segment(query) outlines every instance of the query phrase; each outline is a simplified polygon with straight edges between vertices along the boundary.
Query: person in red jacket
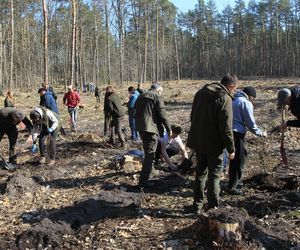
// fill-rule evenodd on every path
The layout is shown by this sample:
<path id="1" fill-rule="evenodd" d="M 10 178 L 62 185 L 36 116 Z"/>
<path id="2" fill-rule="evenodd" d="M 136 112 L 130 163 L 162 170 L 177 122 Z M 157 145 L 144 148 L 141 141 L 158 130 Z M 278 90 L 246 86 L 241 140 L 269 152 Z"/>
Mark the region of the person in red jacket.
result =
<path id="1" fill-rule="evenodd" d="M 66 93 L 65 94 L 63 98 L 63 104 L 67 106 L 71 119 L 71 128 L 72 132 L 75 132 L 77 128 L 78 106 L 79 107 L 80 102 L 80 98 L 79 94 L 75 91 L 73 90 L 72 85 L 69 85 L 68 88 L 68 92 Z"/>

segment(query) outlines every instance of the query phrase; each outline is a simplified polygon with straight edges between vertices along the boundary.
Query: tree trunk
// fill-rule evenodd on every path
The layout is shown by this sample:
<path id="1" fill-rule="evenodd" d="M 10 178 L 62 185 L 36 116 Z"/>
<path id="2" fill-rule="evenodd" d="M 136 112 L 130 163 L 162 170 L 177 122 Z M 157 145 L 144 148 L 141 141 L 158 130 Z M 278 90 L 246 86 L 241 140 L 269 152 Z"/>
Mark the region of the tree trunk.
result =
<path id="1" fill-rule="evenodd" d="M 44 83 L 47 84 L 48 84 L 48 21 L 47 8 L 47 4 L 46 0 L 43 0 L 43 6 L 44 24 L 44 75 L 43 73 L 44 79 Z"/>
<path id="2" fill-rule="evenodd" d="M 174 27 L 173 25 L 173 30 L 174 46 L 176 58 L 176 62 L 177 74 L 177 81 L 180 81 L 180 70 L 179 59 L 178 48 L 177 39 L 176 32 Z"/>
<path id="3" fill-rule="evenodd" d="M 145 22 L 145 32 L 144 49 L 144 58 L 143 67 L 144 65 L 143 74 L 143 81 L 141 82 L 145 82 L 147 79 L 147 62 L 148 46 L 148 6 L 149 5 L 145 4 L 144 14 Z"/>
<path id="4" fill-rule="evenodd" d="M 9 87 L 10 91 L 13 87 L 13 78 L 14 60 L 14 5 L 13 0 L 10 1 L 11 15 L 11 37 L 10 60 L 10 74 Z"/>
<path id="5" fill-rule="evenodd" d="M 105 1 L 105 18 L 106 36 L 106 54 L 107 60 L 106 58 L 107 72 L 107 81 L 110 86 L 111 82 L 111 61 L 110 56 L 111 58 L 110 51 L 110 35 L 109 37 L 110 31 L 110 24 L 109 26 L 110 20 L 109 20 L 110 18 L 108 5 L 108 1 L 106 0 Z"/>
<path id="6" fill-rule="evenodd" d="M 74 84 L 74 80 L 75 64 L 75 55 L 76 37 L 76 0 L 72 0 L 72 15 L 73 19 L 72 28 L 72 39 L 71 54 L 71 58 L 70 73 L 69 80 L 70 84 Z"/>
<path id="7" fill-rule="evenodd" d="M 158 6 L 159 2 L 157 0 L 156 5 L 156 56 L 155 60 L 156 58 L 155 69 L 155 81 L 158 82 L 158 78 L 159 74 L 158 70 L 159 64 L 159 59 L 158 55 L 159 51 L 159 21 L 158 23 L 159 15 L 159 10 Z"/>
<path id="8" fill-rule="evenodd" d="M 3 52 L 3 45 L 2 30 L 2 25 L 0 22 L 0 91 L 2 91 L 4 86 L 3 79 L 3 59 L 4 61 Z"/>

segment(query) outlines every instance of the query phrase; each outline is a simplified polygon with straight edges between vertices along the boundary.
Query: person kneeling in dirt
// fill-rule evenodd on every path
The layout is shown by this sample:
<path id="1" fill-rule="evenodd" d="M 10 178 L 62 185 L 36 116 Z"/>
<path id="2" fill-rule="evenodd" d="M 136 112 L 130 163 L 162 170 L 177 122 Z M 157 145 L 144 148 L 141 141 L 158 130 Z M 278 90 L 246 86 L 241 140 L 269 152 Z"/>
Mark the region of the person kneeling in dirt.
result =
<path id="1" fill-rule="evenodd" d="M 172 134 L 170 139 L 169 139 L 166 134 L 165 138 L 159 138 L 158 143 L 158 145 L 156 153 L 156 160 L 160 160 L 158 159 L 160 158 L 164 159 L 167 164 L 169 169 L 173 171 L 177 170 L 177 167 L 172 163 L 170 159 L 171 157 L 180 153 L 182 157 L 182 162 L 186 159 L 188 159 L 188 155 L 184 145 L 180 136 L 182 130 L 181 126 L 177 125 L 173 125 L 171 126 Z"/>
<path id="2" fill-rule="evenodd" d="M 16 155 L 15 151 L 15 147 L 17 142 L 18 134 L 18 130 L 17 126 L 21 123 L 25 124 L 27 130 L 30 131 L 32 127 L 32 125 L 29 119 L 19 110 L 15 108 L 11 107 L 6 107 L 0 110 L 0 142 L 5 134 L 8 136 L 9 142 L 9 163 L 16 164 L 17 155 Z"/>
<path id="3" fill-rule="evenodd" d="M 30 118 L 33 122 L 33 128 L 32 141 L 33 139 L 32 153 L 36 153 L 37 149 L 36 142 L 39 136 L 39 145 L 40 153 L 41 157 L 39 161 L 40 164 L 46 164 L 45 149 L 45 138 L 49 135 L 50 142 L 49 149 L 50 147 L 49 156 L 50 160 L 47 164 L 51 166 L 55 164 L 56 148 L 56 142 L 57 130 L 59 130 L 59 120 L 57 114 L 50 110 L 40 106 L 31 111 Z"/>
<path id="4" fill-rule="evenodd" d="M 241 182 L 242 173 L 244 168 L 245 161 L 247 156 L 247 151 L 244 146 L 245 140 L 246 130 L 248 129 L 257 136 L 262 137 L 266 137 L 268 133 L 258 128 L 255 121 L 253 111 L 253 106 L 252 102 L 256 97 L 256 91 L 254 87 L 249 86 L 244 88 L 243 91 L 239 91 L 235 94 L 235 98 L 232 103 L 233 111 L 233 131 L 235 146 L 235 158 L 230 161 L 229 168 L 229 176 L 228 193 L 235 195 L 241 195 L 242 193 L 238 187 Z"/>
<path id="5" fill-rule="evenodd" d="M 281 125 L 282 129 L 286 129 L 288 127 L 300 127 L 300 87 L 296 87 L 291 89 L 286 88 L 280 89 L 278 93 L 278 104 L 277 102 L 278 109 L 284 109 L 286 105 L 289 106 L 289 109 L 293 115 L 298 119 L 296 120 L 288 120 L 285 124 Z"/>

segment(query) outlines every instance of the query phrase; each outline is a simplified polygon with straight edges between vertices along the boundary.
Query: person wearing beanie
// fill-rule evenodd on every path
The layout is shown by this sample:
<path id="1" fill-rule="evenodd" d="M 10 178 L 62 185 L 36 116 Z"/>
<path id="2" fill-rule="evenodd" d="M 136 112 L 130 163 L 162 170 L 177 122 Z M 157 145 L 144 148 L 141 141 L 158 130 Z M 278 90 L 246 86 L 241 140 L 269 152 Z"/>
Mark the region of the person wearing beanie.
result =
<path id="1" fill-rule="evenodd" d="M 22 123 L 25 125 L 27 130 L 30 131 L 32 127 L 32 125 L 29 119 L 19 110 L 15 108 L 11 107 L 6 107 L 0 110 L 0 142 L 5 134 L 8 136 L 9 142 L 9 162 L 13 164 L 17 164 L 16 163 L 17 156 L 15 152 L 15 147 L 17 142 L 18 134 L 18 130 L 17 125 L 18 125 Z"/>
<path id="2" fill-rule="evenodd" d="M 284 106 L 288 106 L 291 113 L 298 119 L 292 120 L 288 120 L 285 124 L 281 125 L 284 130 L 288 127 L 300 127 L 300 86 L 290 89 L 286 88 L 280 89 L 277 96 L 278 100 L 277 105 L 279 110 L 286 107 Z"/>
<path id="3" fill-rule="evenodd" d="M 233 111 L 233 130 L 236 153 L 235 158 L 230 161 L 229 168 L 229 177 L 228 192 L 233 195 L 236 194 L 238 195 L 243 193 L 238 188 L 244 167 L 247 155 L 247 151 L 244 146 L 245 142 L 245 137 L 247 129 L 255 135 L 261 137 L 266 137 L 267 133 L 258 128 L 256 124 L 253 112 L 253 106 L 252 102 L 256 97 L 256 91 L 254 87 L 249 86 L 240 91 L 235 94 L 235 98 L 232 103 Z"/>

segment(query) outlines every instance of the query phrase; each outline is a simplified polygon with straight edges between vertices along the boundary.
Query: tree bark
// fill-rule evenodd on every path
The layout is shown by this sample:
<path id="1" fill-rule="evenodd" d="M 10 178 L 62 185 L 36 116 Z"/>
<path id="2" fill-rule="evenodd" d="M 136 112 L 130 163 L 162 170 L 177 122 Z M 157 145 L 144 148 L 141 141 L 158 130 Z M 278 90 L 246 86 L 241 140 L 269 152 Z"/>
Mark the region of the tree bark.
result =
<path id="1" fill-rule="evenodd" d="M 43 6 L 44 24 L 44 75 L 44 83 L 47 84 L 48 84 L 48 19 L 47 8 L 47 4 L 46 0 L 43 0 Z"/>
<path id="2" fill-rule="evenodd" d="M 71 61 L 70 70 L 70 74 L 69 78 L 70 84 L 74 84 L 74 80 L 75 64 L 75 55 L 76 37 L 76 13 L 77 9 L 76 4 L 76 0 L 72 0 L 72 15 L 73 19 L 72 26 L 72 38 L 71 55 Z"/>
<path id="3" fill-rule="evenodd" d="M 13 0 L 10 1 L 11 17 L 11 37 L 10 60 L 10 74 L 9 87 L 10 91 L 13 87 L 13 79 L 14 61 L 14 5 Z"/>

